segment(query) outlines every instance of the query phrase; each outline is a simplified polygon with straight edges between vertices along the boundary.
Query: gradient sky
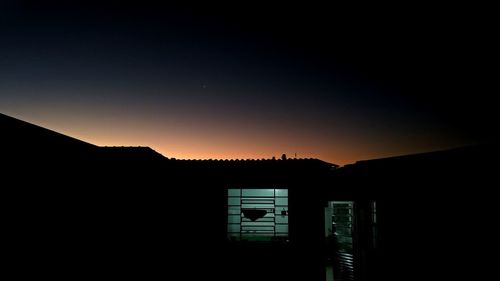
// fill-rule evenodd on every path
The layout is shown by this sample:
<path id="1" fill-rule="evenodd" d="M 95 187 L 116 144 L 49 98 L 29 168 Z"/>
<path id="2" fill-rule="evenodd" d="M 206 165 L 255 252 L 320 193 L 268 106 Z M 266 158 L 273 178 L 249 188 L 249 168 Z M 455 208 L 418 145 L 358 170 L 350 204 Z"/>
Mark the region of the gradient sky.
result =
<path id="1" fill-rule="evenodd" d="M 268 158 L 286 153 L 289 157 L 318 158 L 332 163 L 345 164 L 360 160 L 440 149 L 493 140 L 495 133 L 494 73 L 488 70 L 495 62 L 494 18 L 470 6 L 397 7 L 393 6 L 349 7 L 332 4 L 248 4 L 160 4 L 147 1 L 0 1 L 0 112 L 49 128 L 98 145 L 150 146 L 167 157 L 207 159 L 212 158 Z"/>

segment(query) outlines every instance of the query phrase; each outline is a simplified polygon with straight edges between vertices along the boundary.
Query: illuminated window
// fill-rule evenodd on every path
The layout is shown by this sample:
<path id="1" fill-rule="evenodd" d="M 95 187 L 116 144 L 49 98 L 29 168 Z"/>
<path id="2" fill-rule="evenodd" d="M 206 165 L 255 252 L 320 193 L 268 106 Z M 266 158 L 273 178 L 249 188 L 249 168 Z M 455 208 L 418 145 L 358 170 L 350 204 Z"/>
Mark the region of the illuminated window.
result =
<path id="1" fill-rule="evenodd" d="M 286 241 L 288 237 L 288 189 L 228 189 L 228 239 L 235 241 Z"/>

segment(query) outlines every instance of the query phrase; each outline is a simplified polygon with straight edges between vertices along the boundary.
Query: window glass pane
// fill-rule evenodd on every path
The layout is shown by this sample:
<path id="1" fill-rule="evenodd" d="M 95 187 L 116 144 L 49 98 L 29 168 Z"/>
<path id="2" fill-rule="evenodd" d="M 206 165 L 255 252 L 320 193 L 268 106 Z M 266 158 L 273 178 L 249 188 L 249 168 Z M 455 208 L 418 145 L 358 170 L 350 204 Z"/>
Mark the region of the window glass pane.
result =
<path id="1" fill-rule="evenodd" d="M 240 196 L 240 189 L 228 189 L 228 196 Z"/>
<path id="2" fill-rule="evenodd" d="M 229 215 L 228 218 L 228 223 L 240 223 L 240 215 Z"/>
<path id="3" fill-rule="evenodd" d="M 270 217 L 266 217 L 258 219 L 259 222 L 274 222 L 274 218 Z M 252 221 L 252 220 L 248 218 L 242 217 L 242 222 L 248 222 Z"/>
<path id="4" fill-rule="evenodd" d="M 244 221 L 240 224 L 243 226 L 273 226 L 276 224 L 272 221 L 267 221 L 269 222 L 261 221 L 256 222 L 248 221 Z"/>
<path id="5" fill-rule="evenodd" d="M 277 198 L 278 196 L 281 197 L 288 197 L 288 190 L 286 189 L 277 189 L 275 190 Z"/>
<path id="6" fill-rule="evenodd" d="M 240 225 L 238 224 L 228 224 L 228 232 L 232 233 L 230 232 L 238 233 L 239 235 L 240 229 Z"/>
<path id="7" fill-rule="evenodd" d="M 275 204 L 275 200 L 272 198 L 265 198 L 267 199 L 257 198 L 247 199 L 243 198 L 242 201 L 243 204 Z"/>
<path id="8" fill-rule="evenodd" d="M 259 232 L 274 232 L 274 227 L 270 226 L 245 226 L 241 225 L 242 233 L 243 233 L 246 231 L 250 232 L 248 233 Z"/>
<path id="9" fill-rule="evenodd" d="M 288 198 L 276 198 L 276 203 L 274 204 L 279 205 L 288 205 Z"/>
<path id="10" fill-rule="evenodd" d="M 243 189 L 242 192 L 242 196 L 257 197 L 274 197 L 274 189 Z"/>
<path id="11" fill-rule="evenodd" d="M 228 214 L 231 215 L 238 214 L 239 216 L 240 212 L 240 207 L 238 206 L 235 207 L 231 206 L 229 207 L 228 208 Z"/>
<path id="12" fill-rule="evenodd" d="M 288 224 L 288 216 L 284 216 L 278 215 L 280 216 L 276 216 L 275 221 L 276 219 L 276 223 L 283 224 Z"/>
<path id="13" fill-rule="evenodd" d="M 279 216 L 288 215 L 288 210 L 287 206 L 276 206 L 275 212 L 275 216 Z"/>
<path id="14" fill-rule="evenodd" d="M 274 204 L 244 204 L 243 203 L 242 208 L 259 209 L 274 209 Z"/>
<path id="15" fill-rule="evenodd" d="M 229 199 L 228 197 L 228 205 L 240 205 L 240 199 L 239 197 L 235 198 L 234 197 L 230 197 Z"/>
<path id="16" fill-rule="evenodd" d="M 284 233 L 288 233 L 288 225 L 276 225 L 276 232 Z"/>

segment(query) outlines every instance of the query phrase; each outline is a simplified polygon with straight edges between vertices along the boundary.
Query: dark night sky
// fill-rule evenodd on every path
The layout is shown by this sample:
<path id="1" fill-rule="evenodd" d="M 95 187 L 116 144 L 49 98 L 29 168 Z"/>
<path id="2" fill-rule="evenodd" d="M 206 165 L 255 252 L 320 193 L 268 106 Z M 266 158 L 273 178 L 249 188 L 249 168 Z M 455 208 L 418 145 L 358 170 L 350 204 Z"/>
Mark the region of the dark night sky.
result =
<path id="1" fill-rule="evenodd" d="M 342 165 L 358 160 L 439 149 L 493 140 L 495 134 L 493 112 L 498 110 L 492 96 L 498 92 L 494 80 L 497 61 L 493 10 L 486 7 L 451 5 L 411 6 L 382 5 L 357 7 L 309 2 L 282 5 L 249 3 L 161 4 L 145 1 L 0 1 L 0 112 L 32 122 L 99 145 L 148 145 L 168 157 L 185 158 L 267 158 L 284 154 L 318 158 Z"/>

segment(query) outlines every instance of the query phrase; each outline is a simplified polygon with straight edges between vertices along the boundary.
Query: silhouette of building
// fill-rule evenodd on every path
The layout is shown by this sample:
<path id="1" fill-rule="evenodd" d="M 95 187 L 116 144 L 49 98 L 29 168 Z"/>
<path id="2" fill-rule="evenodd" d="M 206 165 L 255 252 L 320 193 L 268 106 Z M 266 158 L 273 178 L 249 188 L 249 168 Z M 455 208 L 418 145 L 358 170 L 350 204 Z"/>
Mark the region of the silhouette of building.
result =
<path id="1" fill-rule="evenodd" d="M 494 272 L 487 257 L 487 252 L 496 249 L 496 198 L 491 190 L 498 185 L 495 162 L 498 156 L 497 146 L 487 145 L 358 162 L 342 167 L 316 159 L 275 158 L 262 160 L 179 160 L 167 158 L 147 147 L 100 147 L 0 114 L 0 152 L 2 156 L 2 187 L 6 204 L 4 236 L 9 247 L 10 267 L 18 269 L 19 276 L 35 272 L 39 276 L 60 276 L 162 278 L 237 280 L 418 280 L 464 276 L 476 280 Z"/>

